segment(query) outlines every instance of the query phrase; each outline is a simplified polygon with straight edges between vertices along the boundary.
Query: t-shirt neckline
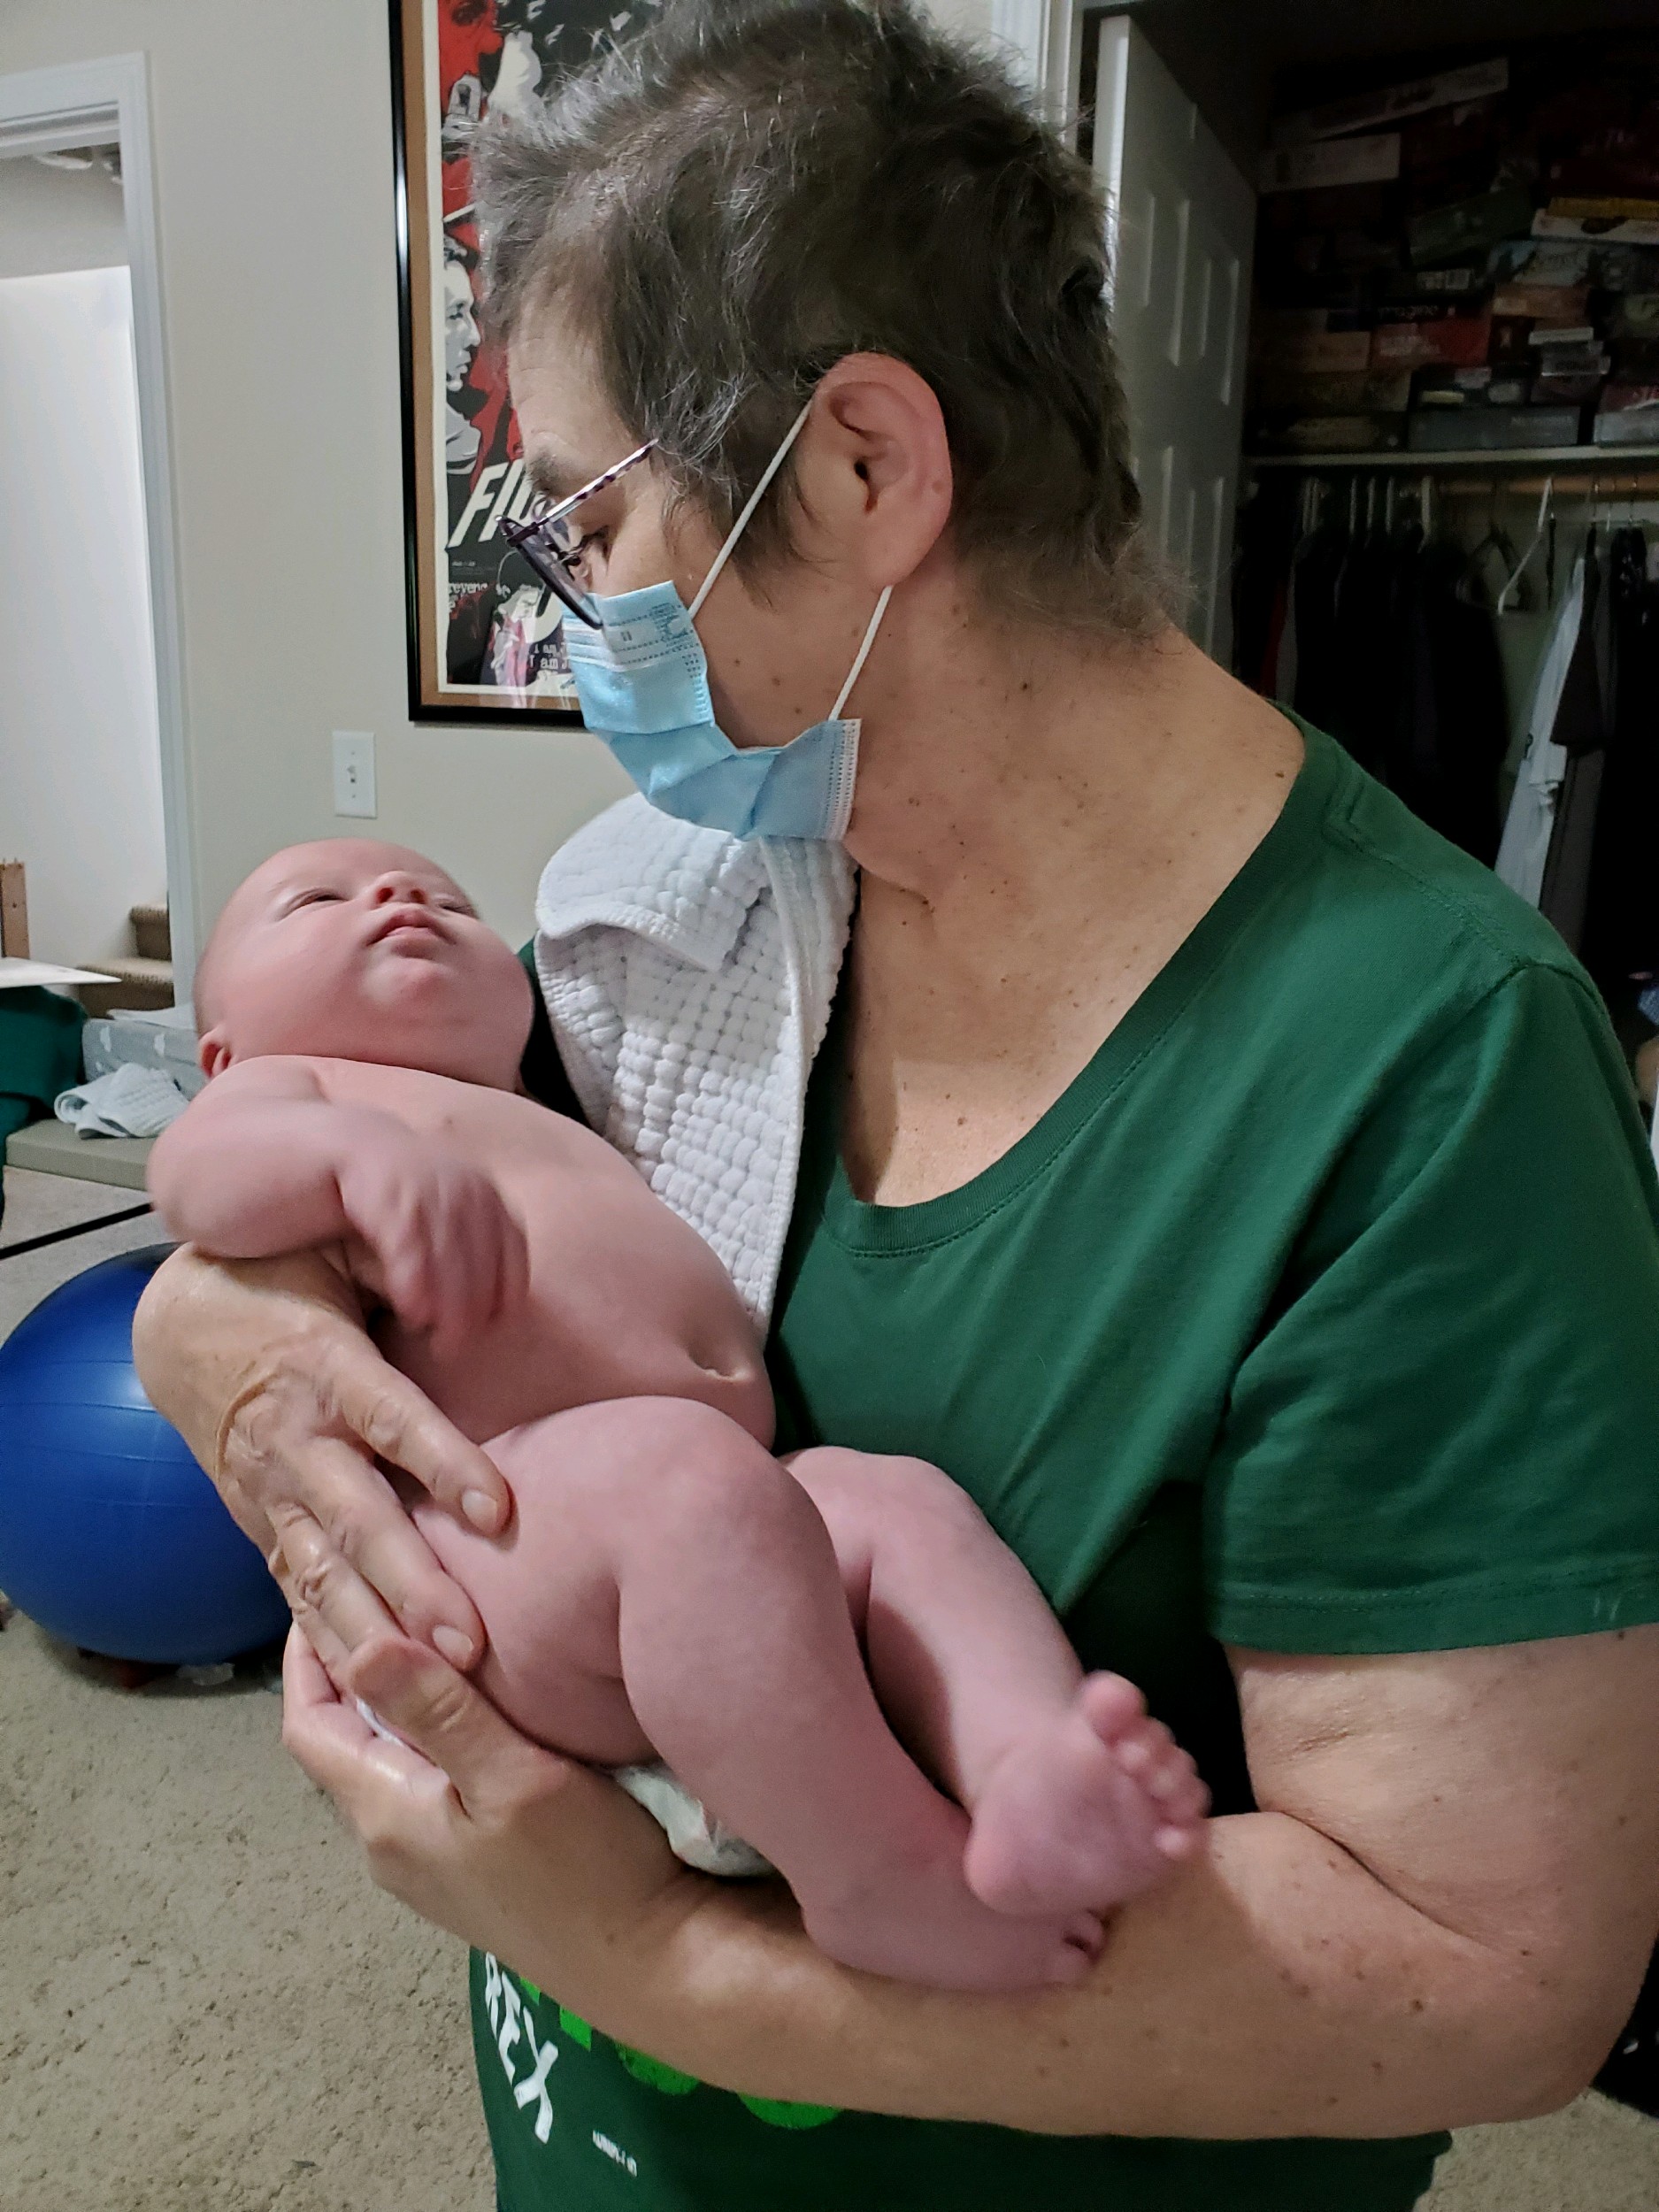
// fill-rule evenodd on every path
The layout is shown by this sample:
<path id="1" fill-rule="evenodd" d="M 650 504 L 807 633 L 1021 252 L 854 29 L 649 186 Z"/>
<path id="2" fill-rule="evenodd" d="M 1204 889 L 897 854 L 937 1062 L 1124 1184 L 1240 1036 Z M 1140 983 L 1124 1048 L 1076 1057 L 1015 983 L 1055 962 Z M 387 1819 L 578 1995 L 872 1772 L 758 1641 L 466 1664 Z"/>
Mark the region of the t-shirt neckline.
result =
<path id="1" fill-rule="evenodd" d="M 891 1206 L 858 1200 L 851 1189 L 841 1152 L 840 1041 L 833 1030 L 829 1043 L 831 1094 L 814 1116 L 821 1171 L 823 1147 L 833 1156 L 821 1177 L 823 1231 L 844 1248 L 872 1254 L 916 1253 L 961 1236 L 1007 1204 L 1051 1165 L 1117 1093 L 1172 1024 L 1248 918 L 1282 880 L 1305 847 L 1307 833 L 1326 811 L 1348 758 L 1337 743 L 1293 712 L 1280 709 L 1304 739 L 1305 756 L 1278 817 L 1254 851 L 1052 1106 L 999 1158 L 957 1188 L 911 1205 Z"/>

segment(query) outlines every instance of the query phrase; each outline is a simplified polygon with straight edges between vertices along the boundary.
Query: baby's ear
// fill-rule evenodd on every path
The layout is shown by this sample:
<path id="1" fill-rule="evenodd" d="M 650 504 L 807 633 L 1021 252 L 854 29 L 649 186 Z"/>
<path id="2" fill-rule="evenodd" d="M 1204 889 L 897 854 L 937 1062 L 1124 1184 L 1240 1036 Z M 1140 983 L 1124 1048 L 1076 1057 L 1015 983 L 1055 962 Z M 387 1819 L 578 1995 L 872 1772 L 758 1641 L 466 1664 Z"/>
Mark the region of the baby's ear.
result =
<path id="1" fill-rule="evenodd" d="M 202 1037 L 198 1045 L 198 1062 L 204 1072 L 210 1080 L 225 1071 L 232 1064 L 233 1053 L 221 1028 L 216 1025 Z"/>

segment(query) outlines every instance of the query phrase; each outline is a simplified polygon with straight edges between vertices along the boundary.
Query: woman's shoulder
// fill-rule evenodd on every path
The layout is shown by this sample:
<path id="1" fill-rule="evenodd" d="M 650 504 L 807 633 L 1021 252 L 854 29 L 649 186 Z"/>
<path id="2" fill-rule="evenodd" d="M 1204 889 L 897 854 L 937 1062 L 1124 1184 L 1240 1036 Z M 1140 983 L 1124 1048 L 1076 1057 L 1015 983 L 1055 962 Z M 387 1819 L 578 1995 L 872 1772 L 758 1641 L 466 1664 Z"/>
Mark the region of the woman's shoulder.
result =
<path id="1" fill-rule="evenodd" d="M 1594 988 L 1556 929 L 1486 865 L 1439 834 L 1347 757 L 1332 739 L 1315 739 L 1325 750 L 1320 803 L 1308 809 L 1273 903 L 1286 950 L 1305 969 L 1310 987 L 1370 1003 L 1379 1018 L 1391 1008 L 1427 1018 L 1479 1003 L 1519 976 L 1551 977 L 1576 990 Z"/>

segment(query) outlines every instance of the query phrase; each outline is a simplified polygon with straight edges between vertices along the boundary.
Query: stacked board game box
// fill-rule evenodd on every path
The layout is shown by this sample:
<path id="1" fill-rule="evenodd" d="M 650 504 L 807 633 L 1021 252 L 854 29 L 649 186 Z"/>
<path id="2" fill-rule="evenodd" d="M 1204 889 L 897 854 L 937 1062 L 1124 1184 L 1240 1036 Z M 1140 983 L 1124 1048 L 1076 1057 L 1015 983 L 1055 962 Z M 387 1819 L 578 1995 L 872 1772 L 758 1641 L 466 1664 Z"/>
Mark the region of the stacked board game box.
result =
<path id="1" fill-rule="evenodd" d="M 1262 165 L 1247 442 L 1256 452 L 1317 453 L 1659 445 L 1659 32 L 1530 42 L 1411 75 L 1372 63 L 1368 81 L 1283 108 Z"/>

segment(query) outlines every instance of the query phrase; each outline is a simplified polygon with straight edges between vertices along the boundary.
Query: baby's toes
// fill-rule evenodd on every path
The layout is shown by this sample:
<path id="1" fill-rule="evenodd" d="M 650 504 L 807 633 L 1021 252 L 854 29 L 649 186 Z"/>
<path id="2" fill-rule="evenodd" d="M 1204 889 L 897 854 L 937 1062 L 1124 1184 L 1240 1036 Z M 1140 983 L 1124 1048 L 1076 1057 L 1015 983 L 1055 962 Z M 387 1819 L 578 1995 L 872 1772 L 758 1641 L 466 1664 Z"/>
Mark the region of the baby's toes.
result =
<path id="1" fill-rule="evenodd" d="M 1166 1727 L 1143 1714 L 1137 1721 L 1123 1729 L 1111 1746 L 1119 1768 L 1141 1787 L 1150 1787 L 1152 1776 L 1162 1772 L 1171 1757 L 1183 1757 Z"/>
<path id="2" fill-rule="evenodd" d="M 1153 1763 L 1139 1778 L 1141 1786 L 1173 1817 L 1192 1817 L 1207 1804 L 1208 1793 L 1188 1754 L 1172 1744 L 1168 1755 Z"/>
<path id="3" fill-rule="evenodd" d="M 1209 1793 L 1185 1754 L 1157 1769 L 1147 1778 L 1147 1792 L 1161 1822 L 1153 1838 L 1156 1847 L 1164 1855 L 1175 1859 L 1189 1857 L 1198 1850 L 1209 1807 Z"/>
<path id="4" fill-rule="evenodd" d="M 1077 1703 L 1093 1732 L 1102 1741 L 1116 1747 L 1138 1728 L 1148 1724 L 1143 1696 L 1139 1689 L 1124 1677 L 1104 1672 L 1091 1676 L 1080 1686 Z"/>

